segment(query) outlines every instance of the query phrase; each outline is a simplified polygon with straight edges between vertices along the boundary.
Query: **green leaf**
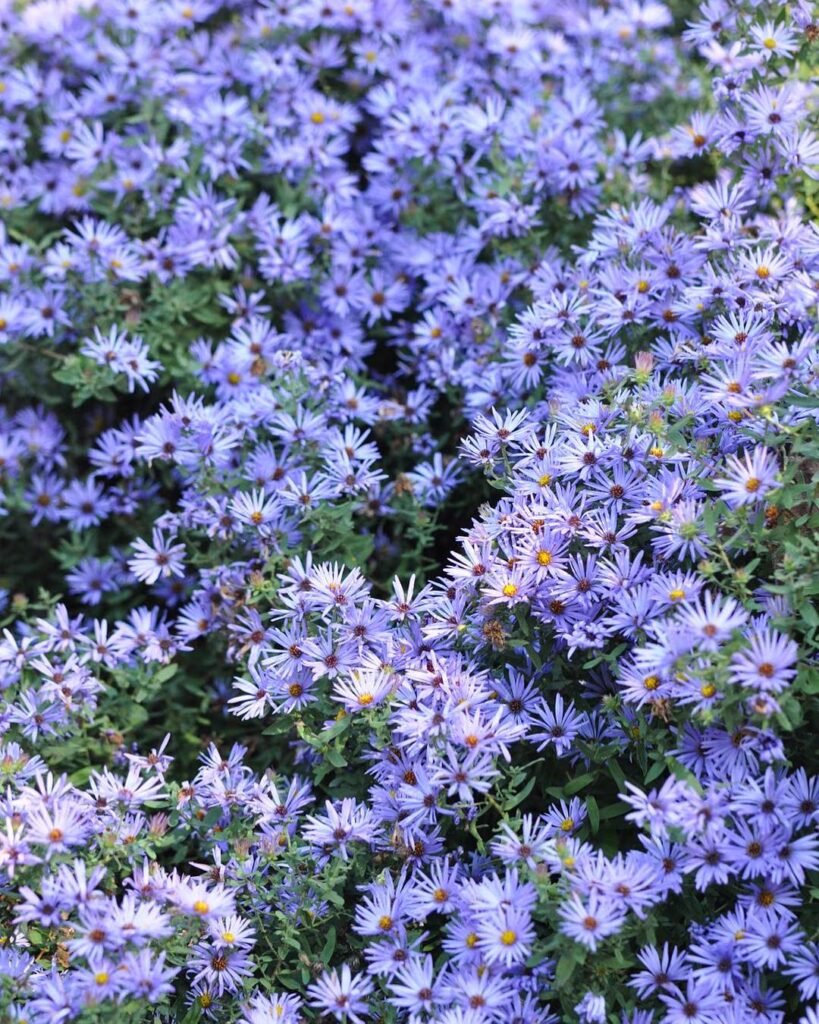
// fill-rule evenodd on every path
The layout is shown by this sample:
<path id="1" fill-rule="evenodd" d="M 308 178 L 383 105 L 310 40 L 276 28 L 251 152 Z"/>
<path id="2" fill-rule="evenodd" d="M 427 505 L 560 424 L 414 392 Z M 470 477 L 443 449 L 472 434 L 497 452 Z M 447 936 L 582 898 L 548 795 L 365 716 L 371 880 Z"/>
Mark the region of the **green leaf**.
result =
<path id="1" fill-rule="evenodd" d="M 624 816 L 626 814 L 628 809 L 626 805 L 618 802 L 618 803 L 608 805 L 600 811 L 600 820 L 609 820 L 613 818 Z"/>
<path id="2" fill-rule="evenodd" d="M 585 958 L 585 953 L 579 946 L 575 945 L 562 954 L 558 960 L 555 971 L 555 987 L 558 988 L 565 986 L 569 981 L 579 963 L 582 963 Z"/>
<path id="3" fill-rule="evenodd" d="M 654 763 L 644 777 L 644 784 L 648 785 L 655 780 L 665 771 L 667 767 L 664 760 L 656 759 Z"/>
<path id="4" fill-rule="evenodd" d="M 319 958 L 325 965 L 329 965 L 331 959 L 336 945 L 336 928 L 331 925 L 327 938 L 323 947 Z"/>
<path id="5" fill-rule="evenodd" d="M 586 797 L 585 804 L 589 819 L 592 834 L 596 834 L 599 828 L 600 818 L 599 808 L 596 799 L 592 796 Z"/>
<path id="6" fill-rule="evenodd" d="M 609 772 L 621 791 L 625 789 L 625 774 L 617 761 L 613 757 L 606 762 L 606 766 Z"/>
<path id="7" fill-rule="evenodd" d="M 323 752 L 326 760 L 335 768 L 343 768 L 347 766 L 347 761 L 343 754 L 335 748 L 331 747 Z"/>
<path id="8" fill-rule="evenodd" d="M 535 785 L 537 780 L 536 776 L 532 776 L 528 782 L 521 791 L 514 795 L 504 802 L 503 806 L 504 810 L 509 811 L 516 807 L 526 799 L 532 791 Z"/>
<path id="9" fill-rule="evenodd" d="M 172 678 L 177 673 L 179 666 L 175 663 L 169 663 L 169 664 L 162 666 L 156 674 L 155 677 L 156 682 L 163 683 Z"/>
<path id="10" fill-rule="evenodd" d="M 579 792 L 595 780 L 597 772 L 592 772 L 578 776 L 570 780 L 563 788 L 566 795 L 572 795 Z"/>

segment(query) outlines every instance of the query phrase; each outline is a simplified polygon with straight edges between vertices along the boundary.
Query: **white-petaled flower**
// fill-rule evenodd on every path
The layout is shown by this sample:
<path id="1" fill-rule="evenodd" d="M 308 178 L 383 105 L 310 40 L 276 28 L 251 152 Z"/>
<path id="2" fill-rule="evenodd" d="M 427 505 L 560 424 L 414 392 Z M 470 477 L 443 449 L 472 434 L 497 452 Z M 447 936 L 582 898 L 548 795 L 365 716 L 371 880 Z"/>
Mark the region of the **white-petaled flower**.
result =
<path id="1" fill-rule="evenodd" d="M 166 539 L 160 529 L 154 528 L 152 535 L 152 546 L 139 537 L 132 546 L 135 553 L 128 561 L 128 568 L 138 580 L 150 585 L 155 584 L 161 577 L 184 576 L 183 561 L 186 547 L 182 544 L 174 544 L 174 538 Z"/>
<path id="2" fill-rule="evenodd" d="M 391 673 L 375 670 L 358 670 L 353 672 L 346 678 L 336 680 L 333 691 L 333 698 L 343 703 L 346 710 L 350 712 L 360 711 L 381 704 L 394 687 L 394 677 Z"/>
<path id="3" fill-rule="evenodd" d="M 745 452 L 743 459 L 732 455 L 726 461 L 727 476 L 715 478 L 715 482 L 722 492 L 721 497 L 732 508 L 760 502 L 777 484 L 778 465 L 774 456 L 770 451 L 762 446 L 757 446 L 752 453 Z"/>

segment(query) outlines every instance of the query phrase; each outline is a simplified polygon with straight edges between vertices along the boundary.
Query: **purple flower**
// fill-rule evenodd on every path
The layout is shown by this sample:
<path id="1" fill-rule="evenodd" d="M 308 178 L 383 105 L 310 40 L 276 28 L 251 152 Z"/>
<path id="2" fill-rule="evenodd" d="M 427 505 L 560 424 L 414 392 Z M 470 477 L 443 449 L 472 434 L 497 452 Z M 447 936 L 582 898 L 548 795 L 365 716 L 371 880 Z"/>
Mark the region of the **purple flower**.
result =
<path id="1" fill-rule="evenodd" d="M 354 798 L 345 798 L 336 805 L 329 800 L 325 802 L 326 813 L 322 815 L 309 815 L 302 833 L 309 843 L 325 854 L 337 853 L 346 861 L 350 856 L 349 844 L 357 842 L 371 843 L 375 838 L 377 830 L 376 821 L 368 808 L 358 804 Z"/>
<path id="2" fill-rule="evenodd" d="M 592 951 L 596 950 L 599 943 L 609 936 L 616 933 L 621 928 L 624 918 L 623 912 L 617 909 L 612 902 L 592 891 L 586 900 L 582 901 L 576 894 L 572 894 L 568 900 L 560 906 L 559 913 L 561 920 L 561 932 Z"/>
<path id="3" fill-rule="evenodd" d="M 715 478 L 715 482 L 720 488 L 722 497 L 732 509 L 748 504 L 756 504 L 763 500 L 769 492 L 777 486 L 778 464 L 773 454 L 762 446 L 757 446 L 750 455 L 746 452 L 743 459 L 731 455 L 726 461 L 727 476 Z"/>
<path id="4" fill-rule="evenodd" d="M 171 539 L 166 539 L 161 530 L 155 528 L 152 535 L 152 544 L 148 545 L 144 540 L 138 539 L 133 546 L 135 554 L 128 562 L 128 568 L 137 579 L 150 585 L 156 583 L 158 579 L 173 576 L 180 577 L 184 576 L 183 563 L 186 547 L 182 544 L 174 544 Z"/>
<path id="5" fill-rule="evenodd" d="M 742 686 L 767 693 L 778 693 L 785 689 L 796 674 L 795 664 L 798 654 L 798 647 L 793 641 L 779 633 L 769 629 L 751 635 L 749 647 L 733 655 L 731 663 L 732 680 Z"/>
<path id="6" fill-rule="evenodd" d="M 317 981 L 308 986 L 309 1005 L 319 1010 L 322 1016 L 331 1015 L 337 1020 L 343 1022 L 349 1021 L 353 1024 L 359 1024 L 370 1015 L 368 998 L 373 989 L 373 982 L 365 975 L 353 975 L 348 965 L 343 964 L 340 973 L 335 969 L 324 972 Z"/>

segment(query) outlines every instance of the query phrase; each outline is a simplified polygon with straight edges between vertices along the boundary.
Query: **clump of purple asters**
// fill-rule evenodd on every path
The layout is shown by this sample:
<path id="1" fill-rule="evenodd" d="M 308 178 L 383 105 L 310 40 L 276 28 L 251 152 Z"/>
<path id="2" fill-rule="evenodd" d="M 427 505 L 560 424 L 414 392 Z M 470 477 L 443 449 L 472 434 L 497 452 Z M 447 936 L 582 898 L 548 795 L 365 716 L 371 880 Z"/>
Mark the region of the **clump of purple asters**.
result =
<path id="1" fill-rule="evenodd" d="M 85 4 L 40 0 L 3 6 L 0 45 L 0 537 L 0 1019 L 42 1024 L 113 1016 L 236 1024 L 391 1021 L 412 1024 L 658 1024 L 815 1023 L 819 996 L 819 767 L 810 737 L 817 726 L 817 277 L 816 189 L 819 137 L 809 69 L 819 30 L 807 2 L 526 2 L 173 0 Z"/>

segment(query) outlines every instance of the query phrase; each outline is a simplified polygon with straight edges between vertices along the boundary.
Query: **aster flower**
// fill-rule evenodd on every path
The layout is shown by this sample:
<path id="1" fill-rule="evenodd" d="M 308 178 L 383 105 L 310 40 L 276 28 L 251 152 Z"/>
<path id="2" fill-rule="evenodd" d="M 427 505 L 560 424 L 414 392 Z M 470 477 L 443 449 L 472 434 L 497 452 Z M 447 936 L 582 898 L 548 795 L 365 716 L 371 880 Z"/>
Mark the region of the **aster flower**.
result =
<path id="1" fill-rule="evenodd" d="M 767 61 L 775 57 L 789 56 L 798 49 L 795 35 L 786 27 L 769 20 L 761 24 L 751 25 L 751 33 L 755 42 L 755 48 L 763 59 Z"/>
<path id="2" fill-rule="evenodd" d="M 162 952 L 155 956 L 147 948 L 138 953 L 126 952 L 120 964 L 121 973 L 117 976 L 120 990 L 136 998 L 143 999 L 150 1003 L 155 1003 L 173 991 L 171 981 L 180 969 L 165 966 L 166 954 Z"/>
<path id="3" fill-rule="evenodd" d="M 691 636 L 696 638 L 696 642 L 705 650 L 712 651 L 729 638 L 733 632 L 745 624 L 747 616 L 734 599 L 730 598 L 723 600 L 710 591 L 705 591 L 703 597 L 695 603 L 683 607 L 677 614 L 677 620 L 680 626 L 690 631 Z"/>
<path id="4" fill-rule="evenodd" d="M 46 859 L 59 853 L 66 852 L 69 848 L 83 845 L 89 832 L 89 823 L 85 811 L 70 800 L 59 801 L 51 810 L 43 806 L 31 811 L 27 820 L 29 842 L 40 845 Z"/>
<path id="5" fill-rule="evenodd" d="M 231 501 L 230 508 L 236 522 L 250 527 L 258 531 L 261 536 L 269 536 L 281 516 L 281 507 L 280 502 L 276 495 L 268 495 L 262 490 L 254 490 L 249 493 L 242 493 L 235 495 Z"/>
<path id="6" fill-rule="evenodd" d="M 352 798 L 344 798 L 337 807 L 330 801 L 325 802 L 326 814 L 319 816 L 307 816 L 302 833 L 307 841 L 326 854 L 336 852 L 346 861 L 349 857 L 348 844 L 355 842 L 372 842 L 376 834 L 376 823 L 367 806 L 361 806 Z"/>
<path id="7" fill-rule="evenodd" d="M 174 576 L 180 577 L 184 575 L 183 564 L 185 549 L 184 544 L 174 544 L 171 539 L 166 539 L 161 530 L 154 528 L 151 546 L 141 539 L 137 540 L 133 546 L 135 554 L 128 562 L 128 568 L 136 578 L 150 585 L 156 583 L 159 579 Z"/>
<path id="8" fill-rule="evenodd" d="M 188 969 L 196 985 L 205 984 L 209 990 L 221 996 L 225 991 L 234 992 L 238 990 L 244 978 L 252 974 L 253 964 L 245 949 L 239 945 L 221 942 L 213 945 L 201 944 L 194 947 L 188 965 Z"/>
<path id="9" fill-rule="evenodd" d="M 505 910 L 484 915 L 478 920 L 477 931 L 479 939 L 478 944 L 488 964 L 499 963 L 509 967 L 526 959 L 531 951 L 531 944 L 534 938 L 534 930 L 530 915 L 527 911 L 510 907 Z"/>
<path id="10" fill-rule="evenodd" d="M 256 937 L 255 930 L 250 922 L 238 915 L 234 914 L 215 920 L 210 920 L 207 925 L 210 938 L 216 948 L 225 947 L 250 948 L 254 945 Z"/>
<path id="11" fill-rule="evenodd" d="M 815 999 L 819 996 L 819 949 L 815 942 L 802 943 L 801 949 L 795 951 L 788 957 L 788 961 L 782 969 L 783 973 L 797 984 L 800 996 L 802 1000 Z"/>
<path id="12" fill-rule="evenodd" d="M 531 583 L 524 569 L 516 565 L 513 569 L 494 568 L 488 572 L 485 578 L 485 585 L 481 588 L 481 592 L 489 605 L 505 604 L 510 607 L 523 601 L 528 601 L 531 590 Z"/>
<path id="13" fill-rule="evenodd" d="M 733 655 L 731 663 L 732 680 L 740 685 L 765 692 L 778 693 L 785 689 L 796 674 L 795 663 L 798 652 L 796 644 L 785 636 L 771 629 L 751 635 L 749 646 Z"/>
<path id="14" fill-rule="evenodd" d="M 394 678 L 390 673 L 377 671 L 356 671 L 344 680 L 336 680 L 333 692 L 333 698 L 343 703 L 345 709 L 350 712 L 362 711 L 369 707 L 379 706 L 394 688 L 395 684 Z"/>
<path id="15" fill-rule="evenodd" d="M 373 989 L 373 982 L 365 975 L 353 975 L 348 965 L 343 964 L 339 973 L 336 969 L 325 971 L 319 979 L 307 987 L 309 1005 L 319 1010 L 322 1016 L 332 1015 L 335 1019 L 344 1022 L 349 1021 L 353 1024 L 359 1024 L 369 1016 L 368 997 Z"/>
<path id="16" fill-rule="evenodd" d="M 383 17 L 370 3 L 253 5 L 240 0 L 134 1 L 77 13 L 75 3 L 6 4 L 0 128 L 0 204 L 34 241 L 0 231 L 2 378 L 10 396 L 0 411 L 2 522 L 34 531 L 30 580 L 10 551 L 0 601 L 9 631 L 0 644 L 0 867 L 13 917 L 0 971 L 10 1018 L 59 1021 L 173 997 L 160 953 L 188 966 L 187 1005 L 204 1018 L 240 1015 L 244 1024 L 294 1024 L 304 1014 L 353 1021 L 383 1012 L 419 1023 L 598 1021 L 612 1007 L 652 997 L 665 1021 L 724 1023 L 814 1012 L 784 1004 L 780 973 L 804 1002 L 814 1002 L 806 880 L 819 861 L 816 788 L 808 745 L 781 728 L 808 699 L 791 687 L 802 652 L 771 625 L 801 612 L 765 594 L 772 566 L 762 535 L 782 540 L 788 517 L 769 500 L 812 416 L 803 398 L 815 384 L 816 235 L 802 201 L 817 149 L 805 63 L 814 12 L 806 0 L 787 5 L 705 0 L 681 37 L 662 3 L 609 4 L 590 20 L 582 2 L 535 13 L 513 5 L 448 3 L 432 18 L 401 0 Z M 134 680 L 167 698 L 188 688 L 187 671 L 165 683 L 188 648 L 195 667 L 230 666 L 203 679 L 214 710 L 236 715 L 244 743 L 265 725 L 302 777 L 255 771 L 244 745 L 220 751 L 221 725 L 190 782 L 172 783 L 153 701 L 143 758 L 108 697 Z M 527 963 L 538 948 L 537 887 L 523 875 L 559 874 L 557 953 L 590 950 L 649 909 L 657 939 L 604 994 L 555 983 L 553 962 Z M 333 969 L 304 961 L 308 997 L 250 993 L 250 948 L 262 925 L 275 945 L 283 913 L 295 928 L 325 929 Z M 624 789 L 626 853 L 606 853 L 594 798 L 602 771 Z M 686 951 L 667 946 L 668 896 L 692 884 L 699 908 Z M 61 607 L 18 617 L 38 588 L 115 610 L 86 624 Z M 754 579 L 733 593 L 701 563 L 717 537 Z M 586 788 L 530 811 L 561 757 Z M 66 933 L 54 967 L 17 952 L 31 929 Z M 447 557 L 447 539 L 479 495 L 479 469 L 495 489 Z M 76 757 L 100 728 L 111 757 L 87 779 Z M 724 532 L 704 504 L 709 478 L 743 530 Z M 616 128 L 644 108 L 653 112 L 642 138 Z M 56 739 L 68 778 L 46 775 Z M 448 566 L 420 590 L 425 557 Z M 158 843 L 175 851 L 173 871 L 151 859 Z M 110 403 L 106 380 L 143 397 Z M 623 1024 L 647 1024 L 655 1010 L 623 1011 Z M 208 848 L 201 864 L 184 867 L 190 843 Z M 345 771 L 365 787 L 343 800 Z M 330 901 L 342 875 L 352 904 Z M 763 448 L 765 425 L 779 432 L 776 450 Z M 106 850 L 106 882 L 88 867 Z M 145 608 L 133 578 L 152 587 Z M 313 782 L 328 789 L 311 809 Z"/>
<path id="17" fill-rule="evenodd" d="M 234 896 L 221 886 L 210 886 L 202 882 L 194 882 L 180 879 L 179 883 L 174 888 L 172 898 L 175 904 L 185 913 L 203 920 L 212 920 L 235 912 Z"/>
<path id="18" fill-rule="evenodd" d="M 750 917 L 745 935 L 742 937 L 740 946 L 749 962 L 758 968 L 769 967 L 775 968 L 785 963 L 789 956 L 804 946 L 804 934 L 798 926 L 781 918 L 769 911 L 763 911 Z"/>
<path id="19" fill-rule="evenodd" d="M 34 854 L 25 838 L 25 825 L 16 825 L 11 818 L 6 818 L 0 836 L 0 867 L 11 881 L 13 880 L 17 869 L 40 862 L 40 858 Z"/>
<path id="20" fill-rule="evenodd" d="M 670 948 L 666 942 L 661 951 L 650 945 L 642 949 L 637 957 L 643 969 L 634 975 L 629 981 L 629 985 L 635 989 L 642 999 L 660 991 L 670 991 L 675 984 L 685 979 L 687 970 L 685 962 L 685 955 L 675 947 Z"/>
<path id="21" fill-rule="evenodd" d="M 408 1020 L 414 1024 L 422 1021 L 435 1012 L 435 1005 L 441 1002 L 434 976 L 433 959 L 428 955 L 423 959 L 417 958 L 398 970 L 390 982 L 390 991 L 389 1002 L 398 1009 L 409 1013 Z"/>
<path id="22" fill-rule="evenodd" d="M 572 894 L 568 900 L 562 904 L 559 910 L 562 932 L 590 950 L 595 951 L 600 941 L 620 930 L 624 917 L 623 912 L 615 909 L 614 905 L 604 897 L 592 892 L 584 903 L 576 894 Z"/>
<path id="23" fill-rule="evenodd" d="M 500 827 L 501 836 L 493 840 L 491 846 L 493 853 L 505 863 L 511 865 L 526 863 L 529 868 L 534 870 L 539 862 L 554 860 L 556 855 L 553 842 L 551 838 L 552 829 L 539 819 L 528 814 L 523 816 L 519 833 L 505 822 Z"/>
<path id="24" fill-rule="evenodd" d="M 281 994 L 277 993 L 255 994 L 247 1007 L 243 1009 L 243 1015 L 239 1020 L 238 1024 L 297 1024 L 300 1015 L 301 999 L 296 993 Z"/>
<path id="25" fill-rule="evenodd" d="M 574 1008 L 580 1019 L 585 1024 L 605 1024 L 606 1018 L 605 1000 L 604 997 L 588 991 Z"/>
<path id="26" fill-rule="evenodd" d="M 461 895 L 462 871 L 457 863 L 451 863 L 448 858 L 432 862 L 428 872 L 419 873 L 414 876 L 412 885 L 407 888 L 406 903 L 408 913 L 419 919 L 424 919 L 431 913 L 451 914 L 462 905 Z"/>
<path id="27" fill-rule="evenodd" d="M 679 988 L 671 993 L 661 993 L 659 997 L 667 1008 L 665 1018 L 669 1024 L 717 1024 L 724 1004 L 723 997 L 717 990 L 713 982 L 708 980 L 688 979 L 685 990 Z"/>
<path id="28" fill-rule="evenodd" d="M 511 985 L 501 976 L 493 976 L 484 970 L 469 967 L 462 969 L 447 979 L 447 983 L 441 992 L 448 997 L 448 1005 L 461 1009 L 467 1014 L 477 1006 L 490 1013 L 499 1013 L 502 1007 L 508 1005 L 511 993 Z M 455 1018 L 454 1024 L 459 1019 Z"/>

